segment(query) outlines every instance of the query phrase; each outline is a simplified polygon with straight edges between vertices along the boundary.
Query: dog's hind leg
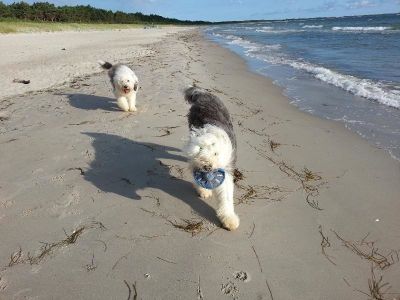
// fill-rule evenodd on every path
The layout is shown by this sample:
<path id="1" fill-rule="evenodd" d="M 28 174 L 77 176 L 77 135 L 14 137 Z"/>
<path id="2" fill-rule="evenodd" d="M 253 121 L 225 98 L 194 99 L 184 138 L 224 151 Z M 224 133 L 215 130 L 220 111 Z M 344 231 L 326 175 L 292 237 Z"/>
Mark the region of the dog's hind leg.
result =
<path id="1" fill-rule="evenodd" d="M 132 93 L 129 97 L 128 95 L 129 112 L 130 111 L 132 112 L 137 111 L 136 104 L 136 93 Z"/>
<path id="2" fill-rule="evenodd" d="M 238 215 L 234 211 L 234 204 L 233 200 L 234 188 L 233 178 L 232 175 L 227 173 L 225 179 L 224 183 L 215 189 L 215 193 L 218 207 L 217 208 L 217 215 L 221 222 L 224 228 L 230 230 L 234 230 L 238 228 L 240 221 Z"/>
<path id="3" fill-rule="evenodd" d="M 120 97 L 117 99 L 117 103 L 120 108 L 124 111 L 129 111 L 129 105 L 127 99 L 124 97 Z"/>

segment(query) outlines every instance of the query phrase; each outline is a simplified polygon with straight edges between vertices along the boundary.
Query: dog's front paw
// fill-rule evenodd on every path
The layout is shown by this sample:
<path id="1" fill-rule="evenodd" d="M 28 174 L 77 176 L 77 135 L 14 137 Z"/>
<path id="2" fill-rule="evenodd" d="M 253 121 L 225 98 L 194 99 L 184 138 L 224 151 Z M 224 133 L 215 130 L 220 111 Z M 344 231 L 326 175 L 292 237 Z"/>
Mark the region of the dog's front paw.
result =
<path id="1" fill-rule="evenodd" d="M 223 227 L 228 230 L 232 231 L 238 228 L 240 223 L 240 220 L 238 216 L 234 213 L 233 214 L 225 215 L 220 215 L 218 216 L 221 222 Z"/>
<path id="2" fill-rule="evenodd" d="M 129 105 L 126 99 L 127 98 L 121 97 L 117 99 L 117 104 L 121 110 L 122 110 L 126 112 L 130 111 L 129 110 Z"/>
<path id="3" fill-rule="evenodd" d="M 132 112 L 136 112 L 137 110 L 138 109 L 134 106 L 132 107 L 130 107 L 129 111 Z"/>
<path id="4" fill-rule="evenodd" d="M 211 190 L 203 189 L 197 189 L 197 192 L 200 198 L 204 200 L 205 200 L 211 197 L 212 196 L 212 192 Z"/>

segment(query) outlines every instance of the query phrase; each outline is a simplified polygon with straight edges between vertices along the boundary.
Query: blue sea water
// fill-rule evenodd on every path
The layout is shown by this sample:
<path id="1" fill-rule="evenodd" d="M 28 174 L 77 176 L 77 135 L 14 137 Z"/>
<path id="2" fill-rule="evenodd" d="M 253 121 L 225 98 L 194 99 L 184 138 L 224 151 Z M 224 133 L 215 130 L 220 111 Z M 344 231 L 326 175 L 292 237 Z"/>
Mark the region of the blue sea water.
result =
<path id="1" fill-rule="evenodd" d="M 292 103 L 300 109 L 324 118 L 344 122 L 347 127 L 356 132 L 376 145 L 389 151 L 393 158 L 400 160 L 400 14 L 323 18 L 251 22 L 220 25 L 209 27 L 204 31 L 210 39 L 230 49 L 244 58 L 253 70 L 273 79 L 276 84 L 282 87 Z"/>

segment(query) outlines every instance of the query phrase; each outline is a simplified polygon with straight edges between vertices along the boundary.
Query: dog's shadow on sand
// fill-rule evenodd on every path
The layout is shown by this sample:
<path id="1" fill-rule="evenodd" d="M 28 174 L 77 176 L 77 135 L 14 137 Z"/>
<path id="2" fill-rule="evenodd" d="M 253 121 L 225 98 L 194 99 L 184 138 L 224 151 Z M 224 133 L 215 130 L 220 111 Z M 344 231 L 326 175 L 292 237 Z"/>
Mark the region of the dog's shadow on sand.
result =
<path id="1" fill-rule="evenodd" d="M 196 193 L 191 183 L 182 179 L 171 176 L 169 167 L 161 163 L 160 159 L 167 159 L 179 161 L 186 161 L 186 158 L 179 154 L 181 150 L 177 148 L 150 143 L 137 142 L 115 135 L 110 134 L 85 132 L 85 134 L 92 138 L 92 144 L 95 150 L 95 157 L 91 164 L 89 169 L 84 174 L 85 179 L 91 182 L 99 189 L 104 192 L 117 194 L 130 199 L 141 200 L 149 200 L 149 197 L 143 198 L 138 194 L 139 190 L 142 196 L 151 196 L 151 193 L 146 193 L 146 188 L 152 188 L 160 190 L 176 198 L 181 200 L 188 205 L 201 216 L 215 224 L 219 224 L 214 209 L 206 203 L 197 197 Z"/>
<path id="2" fill-rule="evenodd" d="M 74 107 L 86 110 L 95 110 L 99 109 L 109 111 L 119 111 L 117 104 L 115 99 L 107 97 L 103 97 L 94 95 L 77 93 L 75 94 L 64 94 L 68 97 L 70 105 Z"/>

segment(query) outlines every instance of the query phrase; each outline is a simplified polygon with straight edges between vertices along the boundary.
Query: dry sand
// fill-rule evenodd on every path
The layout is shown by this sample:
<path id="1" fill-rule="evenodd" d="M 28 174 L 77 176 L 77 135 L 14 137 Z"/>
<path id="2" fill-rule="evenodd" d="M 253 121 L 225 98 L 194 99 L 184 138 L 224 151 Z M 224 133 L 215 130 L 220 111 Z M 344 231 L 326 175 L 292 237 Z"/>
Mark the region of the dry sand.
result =
<path id="1" fill-rule="evenodd" d="M 0 83 L 1 87 L 0 98 L 19 94 L 29 91 L 34 91 L 69 82 L 75 77 L 94 73 L 99 71 L 98 66 L 92 62 L 100 60 L 126 62 L 135 57 L 148 55 L 149 51 L 142 46 L 147 43 L 155 42 L 170 34 L 184 30 L 184 27 L 171 27 L 140 29 L 125 29 L 106 31 L 87 31 L 77 33 L 71 31 L 47 33 L 49 32 L 12 34 L 0 34 L 0 52 L 2 56 L 0 60 Z M 30 80 L 30 84 L 13 84 L 13 79 L 22 80 Z"/>
<path id="2" fill-rule="evenodd" d="M 117 108 L 105 73 L 78 78 L 64 87 L 0 100 L 1 119 L 0 138 L 0 299 L 306 299 L 400 299 L 400 220 L 399 216 L 400 182 L 399 163 L 382 150 L 375 148 L 339 124 L 319 119 L 296 110 L 270 81 L 249 71 L 240 58 L 209 42 L 195 31 L 174 34 L 156 43 L 140 46 L 148 55 L 129 59 L 141 80 L 141 88 L 138 95 L 138 114 L 122 113 Z M 245 177 L 237 183 L 236 199 L 241 225 L 235 233 L 220 229 L 213 209 L 214 201 L 204 202 L 196 198 L 181 150 L 187 131 L 186 114 L 188 109 L 181 94 L 182 88 L 193 82 L 212 91 L 226 103 L 234 118 L 239 150 L 238 167 Z M 95 49 L 105 55 L 108 49 Z M 82 33 L 75 33 L 77 41 Z"/>

